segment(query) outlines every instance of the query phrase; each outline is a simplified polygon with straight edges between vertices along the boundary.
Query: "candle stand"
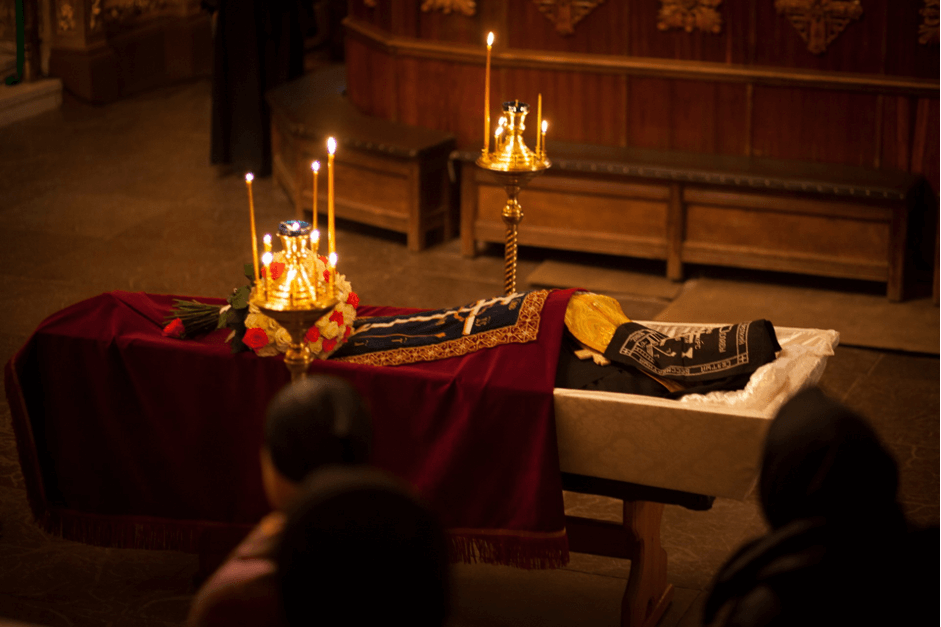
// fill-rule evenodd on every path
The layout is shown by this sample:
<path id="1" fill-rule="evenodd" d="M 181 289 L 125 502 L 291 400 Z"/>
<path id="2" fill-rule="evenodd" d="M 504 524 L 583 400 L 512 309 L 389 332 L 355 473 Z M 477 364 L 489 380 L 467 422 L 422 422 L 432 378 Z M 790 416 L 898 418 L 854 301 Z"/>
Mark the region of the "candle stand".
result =
<path id="1" fill-rule="evenodd" d="M 292 340 L 283 360 L 294 381 L 306 377 L 309 366 L 314 358 L 305 340 L 306 331 L 325 315 L 329 314 L 337 305 L 334 282 L 326 283 L 307 271 L 307 259 L 316 253 L 310 249 L 311 225 L 307 222 L 295 220 L 280 223 L 278 234 L 282 242 L 284 254 L 284 270 L 276 280 L 271 277 L 270 257 L 266 254 L 265 275 L 255 286 L 252 293 L 251 302 L 264 314 L 274 320 L 286 330 Z"/>
<path id="2" fill-rule="evenodd" d="M 534 152 L 527 147 L 523 139 L 524 121 L 529 109 L 529 105 L 518 101 L 503 102 L 504 115 L 496 133 L 496 143 L 494 152 L 487 152 L 486 148 L 476 162 L 478 166 L 491 172 L 506 191 L 507 201 L 502 212 L 503 220 L 506 227 L 505 242 L 505 271 L 504 282 L 505 294 L 513 294 L 516 290 L 516 279 L 518 248 L 518 229 L 524 215 L 518 198 L 523 187 L 533 178 L 551 166 L 551 162 L 546 158 L 544 147 L 540 147 Z"/>

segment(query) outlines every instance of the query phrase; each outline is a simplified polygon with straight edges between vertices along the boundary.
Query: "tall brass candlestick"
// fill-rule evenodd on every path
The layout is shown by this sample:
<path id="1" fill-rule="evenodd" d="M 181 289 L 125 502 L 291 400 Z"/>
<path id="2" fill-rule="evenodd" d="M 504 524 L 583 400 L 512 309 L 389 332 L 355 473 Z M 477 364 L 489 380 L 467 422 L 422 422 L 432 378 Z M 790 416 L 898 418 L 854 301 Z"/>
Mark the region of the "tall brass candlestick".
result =
<path id="1" fill-rule="evenodd" d="M 485 156 L 489 153 L 490 143 L 490 114 L 489 110 L 490 92 L 490 79 L 491 51 L 494 38 L 493 32 L 489 32 L 487 40 L 487 50 L 485 74 L 485 105 L 484 128 L 484 142 L 483 153 Z"/>
<path id="2" fill-rule="evenodd" d="M 257 285 L 259 280 L 259 264 L 257 246 L 257 240 L 252 188 L 253 174 L 248 172 L 245 177 L 248 192 L 250 208 L 251 241 L 252 243 L 252 254 L 255 284 Z"/>
<path id="3" fill-rule="evenodd" d="M 328 142 L 328 253 L 335 253 L 335 201 L 334 178 L 334 156 L 336 149 L 336 141 L 333 137 L 329 137 Z"/>
<path id="4" fill-rule="evenodd" d="M 312 204 L 312 226 L 315 231 L 318 229 L 318 206 L 318 182 L 320 166 L 319 161 L 314 160 L 311 165 L 313 175 Z"/>

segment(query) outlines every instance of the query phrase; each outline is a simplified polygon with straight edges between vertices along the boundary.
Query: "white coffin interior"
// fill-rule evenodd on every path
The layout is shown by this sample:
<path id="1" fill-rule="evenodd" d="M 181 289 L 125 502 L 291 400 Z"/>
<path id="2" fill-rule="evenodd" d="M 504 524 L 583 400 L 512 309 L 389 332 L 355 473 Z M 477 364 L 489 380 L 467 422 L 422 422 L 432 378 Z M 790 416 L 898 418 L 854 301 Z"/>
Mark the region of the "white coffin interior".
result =
<path id="1" fill-rule="evenodd" d="M 800 389 L 817 383 L 840 338 L 837 331 L 780 327 L 775 329 L 781 349 L 775 361 L 757 369 L 744 390 L 685 396 L 677 401 L 637 395 L 556 388 L 553 392 L 561 471 L 707 495 L 744 499 L 757 481 L 766 430 L 780 407 Z M 717 325 L 713 325 L 639 322 L 673 337 Z"/>

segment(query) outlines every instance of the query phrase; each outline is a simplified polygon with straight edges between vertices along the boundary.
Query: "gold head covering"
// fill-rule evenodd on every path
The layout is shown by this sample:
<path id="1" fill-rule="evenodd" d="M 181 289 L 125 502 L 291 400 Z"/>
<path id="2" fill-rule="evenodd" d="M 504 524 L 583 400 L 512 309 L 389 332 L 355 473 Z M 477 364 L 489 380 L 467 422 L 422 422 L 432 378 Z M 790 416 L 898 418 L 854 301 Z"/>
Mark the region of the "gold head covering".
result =
<path id="1" fill-rule="evenodd" d="M 612 339 L 617 327 L 630 321 L 622 310 L 620 304 L 613 298 L 598 294 L 587 292 L 579 292 L 570 298 L 566 311 L 564 320 L 567 327 L 577 340 L 586 346 L 603 354 Z"/>

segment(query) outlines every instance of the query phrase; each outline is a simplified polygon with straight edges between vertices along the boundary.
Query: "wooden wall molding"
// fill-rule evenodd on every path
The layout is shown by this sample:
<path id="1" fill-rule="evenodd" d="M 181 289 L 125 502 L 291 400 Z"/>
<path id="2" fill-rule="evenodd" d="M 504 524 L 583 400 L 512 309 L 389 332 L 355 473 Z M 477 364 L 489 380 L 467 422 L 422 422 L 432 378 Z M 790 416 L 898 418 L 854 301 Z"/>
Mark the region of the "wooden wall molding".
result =
<path id="1" fill-rule="evenodd" d="M 901 94 L 932 98 L 939 97 L 939 81 L 935 80 L 894 76 L 799 69 L 732 66 L 721 63 L 574 53 L 564 53 L 517 49 L 502 49 L 495 47 L 492 53 L 493 68 L 503 68 L 586 72 L 719 82 L 730 82 L 762 85 Z M 376 50 L 388 53 L 390 57 L 407 57 L 457 62 L 483 66 L 487 47 L 448 42 L 423 40 L 393 35 L 354 19 L 347 18 L 344 22 L 348 35 L 360 39 Z"/>

